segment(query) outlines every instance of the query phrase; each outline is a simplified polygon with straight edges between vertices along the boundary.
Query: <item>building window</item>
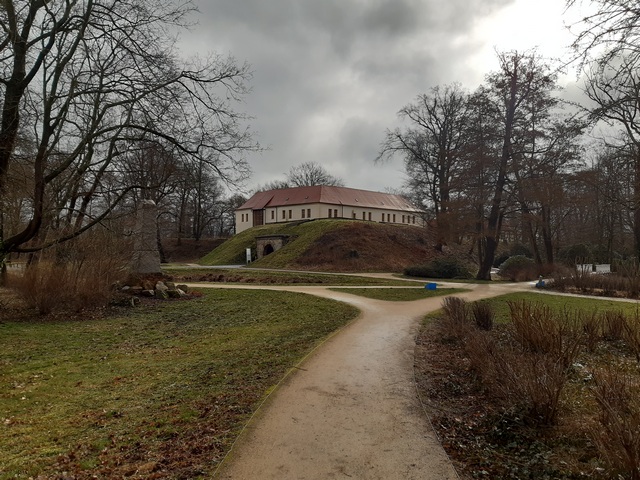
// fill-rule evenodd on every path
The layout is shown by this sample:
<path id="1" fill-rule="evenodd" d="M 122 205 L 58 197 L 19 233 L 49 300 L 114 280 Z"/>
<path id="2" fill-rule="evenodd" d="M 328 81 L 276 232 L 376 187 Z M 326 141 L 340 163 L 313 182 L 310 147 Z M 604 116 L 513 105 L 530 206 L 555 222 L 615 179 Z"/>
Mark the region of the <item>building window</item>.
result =
<path id="1" fill-rule="evenodd" d="M 362 212 L 362 220 L 366 220 L 366 212 Z"/>
<path id="2" fill-rule="evenodd" d="M 273 209 L 271 212 L 271 219 L 274 220 L 275 218 L 275 212 Z"/>
<path id="3" fill-rule="evenodd" d="M 416 222 L 415 216 L 413 216 L 412 219 L 413 224 L 417 223 Z"/>
<path id="4" fill-rule="evenodd" d="M 332 218 L 332 209 L 328 209 L 328 218 Z"/>
<path id="5" fill-rule="evenodd" d="M 288 210 L 288 218 L 291 219 L 292 219 L 292 210 Z"/>
<path id="6" fill-rule="evenodd" d="M 356 212 L 354 211 L 352 211 L 352 219 L 356 219 Z"/>
<path id="7" fill-rule="evenodd" d="M 402 222 L 404 225 L 405 221 L 405 215 L 402 215 Z"/>
<path id="8" fill-rule="evenodd" d="M 393 223 L 396 223 L 396 214 L 393 214 Z"/>
<path id="9" fill-rule="evenodd" d="M 370 212 L 368 212 L 368 220 L 371 221 L 372 219 L 372 213 Z"/>
<path id="10" fill-rule="evenodd" d="M 309 209 L 311 208 L 307 209 L 307 218 L 311 218 L 311 209 Z"/>
<path id="11" fill-rule="evenodd" d="M 338 210 L 336 209 L 334 209 L 334 217 L 337 218 L 338 218 Z"/>
<path id="12" fill-rule="evenodd" d="M 286 212 L 284 209 L 282 212 L 282 218 L 283 220 L 286 219 Z"/>
<path id="13" fill-rule="evenodd" d="M 304 208 L 302 209 L 301 210 L 301 218 L 304 219 L 305 217 L 306 212 Z"/>
<path id="14" fill-rule="evenodd" d="M 385 220 L 385 215 L 386 214 L 382 213 L 382 220 L 380 221 L 384 222 Z"/>

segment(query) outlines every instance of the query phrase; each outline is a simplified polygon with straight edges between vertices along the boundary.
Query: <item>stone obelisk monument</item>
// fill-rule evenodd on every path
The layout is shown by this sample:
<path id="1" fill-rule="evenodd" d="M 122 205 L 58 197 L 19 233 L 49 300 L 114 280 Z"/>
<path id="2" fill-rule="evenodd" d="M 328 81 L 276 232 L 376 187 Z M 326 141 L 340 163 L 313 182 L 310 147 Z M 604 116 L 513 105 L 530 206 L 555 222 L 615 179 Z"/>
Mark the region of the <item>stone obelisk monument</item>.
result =
<path id="1" fill-rule="evenodd" d="M 155 202 L 151 200 L 143 200 L 138 210 L 134 242 L 134 249 L 132 263 L 132 267 L 133 273 L 147 274 L 154 273 L 161 273 L 160 262 L 160 257 L 157 244 L 157 208 Z"/>

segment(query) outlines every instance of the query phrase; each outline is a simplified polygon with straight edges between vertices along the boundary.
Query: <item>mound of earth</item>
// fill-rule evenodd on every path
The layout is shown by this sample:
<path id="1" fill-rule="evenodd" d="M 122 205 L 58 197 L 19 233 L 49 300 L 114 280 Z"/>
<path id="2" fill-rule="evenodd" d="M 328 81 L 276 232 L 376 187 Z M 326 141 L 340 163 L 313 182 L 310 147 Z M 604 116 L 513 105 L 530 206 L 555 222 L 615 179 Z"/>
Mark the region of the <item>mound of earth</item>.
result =
<path id="1" fill-rule="evenodd" d="M 186 238 L 178 239 L 171 238 L 171 239 L 164 240 L 162 244 L 166 262 L 197 262 L 203 256 L 227 240 L 223 238 L 202 238 L 198 240 Z"/>
<path id="2" fill-rule="evenodd" d="M 342 272 L 390 271 L 395 272 L 402 271 L 406 266 L 424 264 L 437 257 L 448 254 L 457 254 L 454 249 L 446 247 L 440 251 L 436 246 L 436 238 L 425 229 L 415 227 L 359 222 L 345 222 L 342 226 L 327 232 L 316 239 L 303 254 L 288 267 L 294 269 Z"/>

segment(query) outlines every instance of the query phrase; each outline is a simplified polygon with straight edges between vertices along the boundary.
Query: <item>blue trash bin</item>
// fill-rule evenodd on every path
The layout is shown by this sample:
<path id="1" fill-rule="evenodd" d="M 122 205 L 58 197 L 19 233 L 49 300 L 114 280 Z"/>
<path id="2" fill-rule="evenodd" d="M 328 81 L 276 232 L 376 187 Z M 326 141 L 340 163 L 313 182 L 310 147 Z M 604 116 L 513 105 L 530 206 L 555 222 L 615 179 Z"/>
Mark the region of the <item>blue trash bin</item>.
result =
<path id="1" fill-rule="evenodd" d="M 433 282 L 430 282 L 425 285 L 425 289 L 430 290 L 436 290 L 437 284 Z"/>

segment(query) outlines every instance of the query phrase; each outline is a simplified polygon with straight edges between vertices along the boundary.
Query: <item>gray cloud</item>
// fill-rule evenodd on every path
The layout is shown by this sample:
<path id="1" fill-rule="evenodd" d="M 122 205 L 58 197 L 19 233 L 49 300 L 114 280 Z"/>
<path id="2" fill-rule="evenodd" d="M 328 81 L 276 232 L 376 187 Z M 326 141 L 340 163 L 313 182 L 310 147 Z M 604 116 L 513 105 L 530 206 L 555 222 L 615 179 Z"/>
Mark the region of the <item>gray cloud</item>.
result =
<path id="1" fill-rule="evenodd" d="M 378 190 L 400 187 L 403 180 L 401 159 L 394 163 L 379 165 L 373 163 L 386 128 L 394 128 L 397 121 L 396 112 L 419 94 L 438 84 L 464 80 L 473 71 L 466 60 L 481 46 L 465 42 L 464 37 L 477 20 L 514 0 L 241 0 L 199 0 L 198 26 L 182 40 L 188 51 L 207 50 L 233 54 L 238 60 L 250 63 L 254 72 L 252 91 L 242 108 L 255 117 L 252 127 L 259 133 L 258 140 L 270 150 L 249 158 L 254 174 L 250 187 L 280 178 L 291 166 L 310 161 L 321 163 L 334 175 L 342 177 L 348 186 Z"/>

